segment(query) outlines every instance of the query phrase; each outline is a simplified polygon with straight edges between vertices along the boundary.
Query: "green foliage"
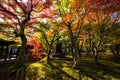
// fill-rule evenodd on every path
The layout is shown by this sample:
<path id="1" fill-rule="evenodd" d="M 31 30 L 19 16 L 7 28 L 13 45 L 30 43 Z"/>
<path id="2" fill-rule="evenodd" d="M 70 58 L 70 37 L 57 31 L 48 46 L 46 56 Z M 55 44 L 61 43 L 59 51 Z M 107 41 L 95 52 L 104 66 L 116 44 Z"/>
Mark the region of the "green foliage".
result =
<path id="1" fill-rule="evenodd" d="M 60 14 L 60 16 L 65 16 L 66 13 L 70 12 L 70 10 L 71 4 L 69 4 L 73 1 L 71 0 L 57 0 L 56 5 L 57 11 L 58 9 L 58 14 Z M 61 12 L 62 12 L 62 13 L 61 14 Z"/>

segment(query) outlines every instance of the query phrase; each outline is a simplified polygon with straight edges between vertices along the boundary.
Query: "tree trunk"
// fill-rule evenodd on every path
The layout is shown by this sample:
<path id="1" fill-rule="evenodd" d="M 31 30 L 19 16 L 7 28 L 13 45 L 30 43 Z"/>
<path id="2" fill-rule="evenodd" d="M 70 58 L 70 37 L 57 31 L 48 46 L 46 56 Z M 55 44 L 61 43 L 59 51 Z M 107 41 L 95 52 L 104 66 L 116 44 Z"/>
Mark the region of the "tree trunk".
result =
<path id="1" fill-rule="evenodd" d="M 25 58 L 26 50 L 27 40 L 25 35 L 24 34 L 20 36 L 22 43 L 20 49 L 20 50 L 16 63 L 18 67 L 23 66 L 25 63 Z"/>
<path id="2" fill-rule="evenodd" d="M 50 57 L 52 46 L 51 44 L 48 50 L 47 62 L 47 64 L 50 64 Z"/>
<path id="3" fill-rule="evenodd" d="M 73 67 L 76 68 L 77 66 L 77 50 L 74 44 L 71 46 L 71 50 L 73 58 Z"/>
<path id="4" fill-rule="evenodd" d="M 98 63 L 98 51 L 97 47 L 94 48 L 95 56 L 95 62 Z"/>
<path id="5" fill-rule="evenodd" d="M 5 63 L 7 61 L 8 55 L 8 46 L 6 46 L 5 53 Z"/>
<path id="6" fill-rule="evenodd" d="M 109 48 L 111 48 L 111 52 L 112 52 L 114 56 L 118 56 L 119 54 L 119 46 L 117 45 L 113 45 Z"/>
<path id="7" fill-rule="evenodd" d="M 111 52 L 113 53 L 114 57 L 114 61 L 118 63 L 120 63 L 120 56 L 119 51 L 120 45 L 118 44 L 114 44 L 116 45 L 111 46 Z"/>
<path id="8" fill-rule="evenodd" d="M 74 35 L 74 33 L 72 31 L 71 25 L 73 24 L 70 23 L 68 24 L 67 25 L 69 33 L 70 40 L 71 44 L 71 50 L 73 58 L 73 67 L 75 67 L 76 69 L 77 65 L 77 50 L 76 46 L 77 44 L 78 36 Z"/>
<path id="9" fill-rule="evenodd" d="M 16 67 L 18 67 L 18 71 L 20 68 L 20 71 L 18 73 L 18 78 L 17 76 L 18 79 L 16 80 L 25 80 L 25 60 L 26 48 L 27 40 L 25 36 L 26 35 L 22 35 L 21 38 L 22 44 L 20 50 L 19 55 L 16 62 Z"/>
<path id="10" fill-rule="evenodd" d="M 77 65 L 77 56 L 75 52 L 73 52 L 73 67 L 75 67 L 76 69 Z"/>
<path id="11" fill-rule="evenodd" d="M 17 78 L 20 78 L 16 80 L 25 80 L 25 57 L 26 51 L 27 39 L 24 33 L 24 28 L 26 27 L 21 26 L 20 32 L 19 35 L 21 39 L 21 45 L 20 49 L 17 60 L 14 66 L 14 67 L 17 71 L 18 75 Z"/>
<path id="12" fill-rule="evenodd" d="M 49 49 L 47 59 L 47 64 L 50 64 L 50 55 L 51 51 Z"/>
<path id="13" fill-rule="evenodd" d="M 79 57 L 83 57 L 82 56 L 81 52 L 82 54 L 82 49 L 78 49 L 78 51 L 77 49 Z"/>
<path id="14" fill-rule="evenodd" d="M 81 55 L 83 46 L 83 41 L 82 43 L 79 48 L 79 44 L 78 42 L 76 49 L 77 47 L 77 51 L 80 58 L 81 57 L 83 56 Z"/>
<path id="15" fill-rule="evenodd" d="M 92 43 L 91 50 L 94 56 L 95 56 L 95 51 L 94 46 L 95 48 L 94 42 L 90 42 Z"/>

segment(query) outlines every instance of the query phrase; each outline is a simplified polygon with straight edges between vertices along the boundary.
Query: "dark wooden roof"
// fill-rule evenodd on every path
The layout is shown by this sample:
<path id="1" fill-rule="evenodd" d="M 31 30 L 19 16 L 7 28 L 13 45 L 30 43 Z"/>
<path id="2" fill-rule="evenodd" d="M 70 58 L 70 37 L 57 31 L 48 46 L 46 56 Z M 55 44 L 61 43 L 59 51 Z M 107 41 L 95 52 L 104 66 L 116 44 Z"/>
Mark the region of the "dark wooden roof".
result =
<path id="1" fill-rule="evenodd" d="M 0 40 L 0 46 L 9 46 L 9 45 L 17 43 L 18 42 L 13 41 L 9 41 L 1 39 Z"/>

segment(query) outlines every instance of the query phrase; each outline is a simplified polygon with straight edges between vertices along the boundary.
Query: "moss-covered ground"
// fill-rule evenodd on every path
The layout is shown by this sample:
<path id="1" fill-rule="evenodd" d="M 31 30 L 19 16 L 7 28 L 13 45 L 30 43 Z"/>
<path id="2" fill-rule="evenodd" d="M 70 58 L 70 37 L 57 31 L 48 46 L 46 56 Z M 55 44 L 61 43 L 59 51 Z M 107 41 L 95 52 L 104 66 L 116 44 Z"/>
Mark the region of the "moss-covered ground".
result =
<path id="1" fill-rule="evenodd" d="M 66 56 L 67 57 L 60 59 L 62 58 L 52 58 L 51 60 L 51 64 L 46 64 L 46 58 L 43 59 L 39 61 L 34 61 L 27 63 L 26 74 L 26 80 L 120 80 L 120 64 L 116 63 L 112 60 L 111 56 L 106 56 L 98 59 L 99 63 L 100 64 L 96 64 L 93 57 L 82 57 L 79 59 L 78 60 L 78 67 L 77 69 L 72 67 L 73 64 L 72 57 L 70 55 Z M 4 79 L 2 77 L 6 75 L 6 70 L 10 68 L 11 64 L 2 65 L 1 63 L 0 68 L 0 80 L 6 80 Z M 17 79 L 12 79 L 14 75 L 11 77 L 9 77 L 5 79 L 7 80 L 15 80 Z"/>
<path id="2" fill-rule="evenodd" d="M 73 63 L 71 56 L 67 56 L 67 57 L 62 59 L 56 58 L 51 59 L 51 63 L 50 65 L 46 64 L 45 60 L 39 61 L 38 61 L 34 63 L 29 64 L 26 70 L 26 80 L 120 80 L 120 64 L 113 62 L 110 58 L 108 59 L 109 56 L 102 58 L 99 59 L 99 64 L 96 64 L 93 57 L 84 57 L 80 58 L 78 62 L 79 64 L 78 63 L 78 68 L 76 69 L 72 67 Z"/>

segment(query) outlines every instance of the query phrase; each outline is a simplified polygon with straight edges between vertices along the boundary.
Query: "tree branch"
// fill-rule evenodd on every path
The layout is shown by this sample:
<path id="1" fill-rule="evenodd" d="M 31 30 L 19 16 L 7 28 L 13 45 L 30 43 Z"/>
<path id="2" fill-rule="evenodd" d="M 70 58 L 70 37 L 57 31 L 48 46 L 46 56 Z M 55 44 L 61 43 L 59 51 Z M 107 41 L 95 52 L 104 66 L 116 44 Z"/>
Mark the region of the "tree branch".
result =
<path id="1" fill-rule="evenodd" d="M 15 1 L 20 8 L 22 9 L 25 14 L 26 14 L 26 13 L 25 9 L 21 6 L 17 0 L 15 0 Z"/>

